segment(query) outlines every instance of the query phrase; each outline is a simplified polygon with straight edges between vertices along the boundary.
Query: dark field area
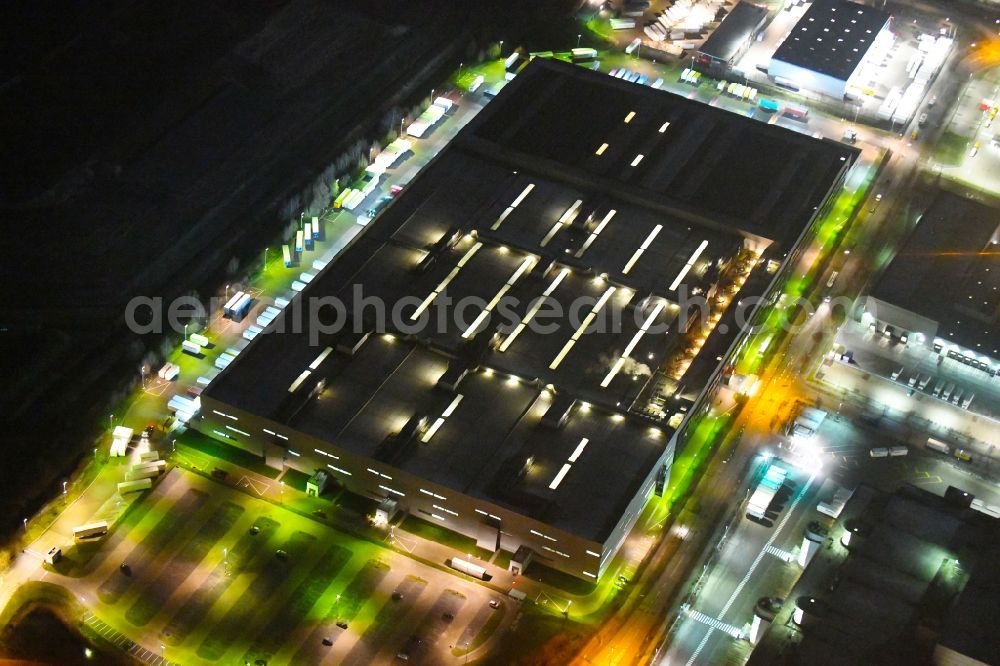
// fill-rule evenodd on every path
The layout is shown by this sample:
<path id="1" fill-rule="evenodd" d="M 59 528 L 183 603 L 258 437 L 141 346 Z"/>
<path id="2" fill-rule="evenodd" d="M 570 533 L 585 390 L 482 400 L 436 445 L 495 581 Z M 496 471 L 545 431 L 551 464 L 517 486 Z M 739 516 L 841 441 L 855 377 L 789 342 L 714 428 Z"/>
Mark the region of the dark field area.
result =
<path id="1" fill-rule="evenodd" d="M 0 659 L 20 659 L 64 666 L 71 666 L 97 663 L 110 665 L 129 664 L 127 660 L 111 652 L 95 652 L 91 660 L 86 657 L 84 651 L 88 646 L 77 634 L 69 630 L 56 615 L 42 606 L 33 610 L 20 620 L 15 627 L 7 627 L 0 642 Z"/>

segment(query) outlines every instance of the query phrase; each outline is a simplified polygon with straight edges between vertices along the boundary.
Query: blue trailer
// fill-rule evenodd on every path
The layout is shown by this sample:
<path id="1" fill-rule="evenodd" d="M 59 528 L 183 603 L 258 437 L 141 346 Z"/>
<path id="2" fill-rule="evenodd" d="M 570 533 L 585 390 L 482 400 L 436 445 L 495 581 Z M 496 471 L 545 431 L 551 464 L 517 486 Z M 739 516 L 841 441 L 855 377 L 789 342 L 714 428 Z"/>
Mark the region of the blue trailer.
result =
<path id="1" fill-rule="evenodd" d="M 775 101 L 769 99 L 761 98 L 758 103 L 758 106 L 763 110 L 770 113 L 777 113 L 780 108 L 779 104 Z"/>

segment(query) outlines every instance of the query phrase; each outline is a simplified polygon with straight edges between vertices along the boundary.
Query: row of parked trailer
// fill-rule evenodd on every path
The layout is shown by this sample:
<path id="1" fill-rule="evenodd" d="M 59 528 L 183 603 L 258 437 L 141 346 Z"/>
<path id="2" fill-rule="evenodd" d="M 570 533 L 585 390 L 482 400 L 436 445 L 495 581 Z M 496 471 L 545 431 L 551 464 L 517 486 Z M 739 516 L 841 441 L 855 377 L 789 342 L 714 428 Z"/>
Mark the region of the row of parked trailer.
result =
<path id="1" fill-rule="evenodd" d="M 660 43 L 666 41 L 670 41 L 676 46 L 687 51 L 693 49 L 695 45 L 692 39 L 701 37 L 699 32 L 689 33 L 684 30 L 664 26 L 659 18 L 658 19 L 647 23 L 642 30 L 650 40 L 656 43 Z"/>
<path id="2" fill-rule="evenodd" d="M 752 104 L 756 102 L 758 91 L 756 88 L 735 82 L 729 82 L 722 80 L 715 86 L 719 92 L 748 102 Z"/>
<path id="3" fill-rule="evenodd" d="M 614 68 L 609 72 L 609 76 L 642 85 L 649 83 L 649 79 L 648 75 L 633 71 L 626 68 Z M 662 86 L 662 80 L 660 80 L 661 84 Z"/>
<path id="4" fill-rule="evenodd" d="M 702 73 L 691 68 L 685 68 L 680 75 L 680 81 L 686 83 L 697 86 L 701 83 Z"/>
<path id="5" fill-rule="evenodd" d="M 182 423 L 186 423 L 192 419 L 198 412 L 201 406 L 200 397 L 193 397 L 176 394 L 169 399 L 167 407 L 170 411 L 174 413 L 178 421 Z"/>
<path id="6" fill-rule="evenodd" d="M 944 378 L 938 378 L 929 393 L 935 397 L 965 409 L 969 408 L 975 396 L 973 391 L 964 389 L 955 383 Z M 890 380 L 903 384 L 915 391 L 924 391 L 930 384 L 933 378 L 930 374 L 922 373 L 918 370 L 907 371 L 904 365 L 891 373 Z"/>
<path id="7" fill-rule="evenodd" d="M 445 115 L 453 110 L 455 103 L 447 97 L 439 96 L 434 101 L 417 119 L 407 127 L 406 131 L 407 135 L 417 138 L 420 138 L 437 124 Z"/>
<path id="8" fill-rule="evenodd" d="M 133 429 L 125 426 L 116 426 L 112 433 L 112 440 L 110 448 L 110 457 L 122 457 L 126 455 L 127 449 L 131 441 L 134 432 Z"/>
<path id="9" fill-rule="evenodd" d="M 247 292 L 239 291 L 231 297 L 224 306 L 223 311 L 223 316 L 236 322 L 241 322 L 248 314 L 254 301 L 253 297 Z"/>

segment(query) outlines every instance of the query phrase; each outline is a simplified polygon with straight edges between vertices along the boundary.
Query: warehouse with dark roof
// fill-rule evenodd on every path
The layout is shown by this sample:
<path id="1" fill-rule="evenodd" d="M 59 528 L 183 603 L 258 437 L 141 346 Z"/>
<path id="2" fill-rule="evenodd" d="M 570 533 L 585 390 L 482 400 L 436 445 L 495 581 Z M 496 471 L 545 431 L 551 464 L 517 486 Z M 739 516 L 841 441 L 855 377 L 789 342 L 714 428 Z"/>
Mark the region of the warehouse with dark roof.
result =
<path id="1" fill-rule="evenodd" d="M 730 69 L 747 51 L 767 20 L 769 10 L 765 7 L 741 0 L 736 5 L 704 42 L 697 52 L 697 63 L 700 68 L 712 75 L 720 76 Z"/>
<path id="2" fill-rule="evenodd" d="M 922 345 L 977 369 L 995 376 L 1000 369 L 1000 210 L 959 195 L 942 192 L 921 218 L 916 228 L 869 292 L 861 316 L 864 323 L 898 338 L 905 335 L 909 344 Z"/>
<path id="3" fill-rule="evenodd" d="M 754 121 L 677 96 L 558 62 L 537 59 L 501 92 L 339 256 L 307 285 L 204 391 L 197 429 L 254 453 L 276 467 L 325 472 L 350 491 L 377 500 L 392 499 L 412 515 L 476 539 L 486 550 L 530 551 L 536 560 L 586 580 L 596 580 L 621 545 L 649 497 L 664 487 L 682 427 L 718 375 L 739 331 L 715 326 L 744 295 L 763 294 L 857 156 L 854 149 Z M 706 312 L 689 314 L 684 306 L 693 294 L 708 301 Z"/>

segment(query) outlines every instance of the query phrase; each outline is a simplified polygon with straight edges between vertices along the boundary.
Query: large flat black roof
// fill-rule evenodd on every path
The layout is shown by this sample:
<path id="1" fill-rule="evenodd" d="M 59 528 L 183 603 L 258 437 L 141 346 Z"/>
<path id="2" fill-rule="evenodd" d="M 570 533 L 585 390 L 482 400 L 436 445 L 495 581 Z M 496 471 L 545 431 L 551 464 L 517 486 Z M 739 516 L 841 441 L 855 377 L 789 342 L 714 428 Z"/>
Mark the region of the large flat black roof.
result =
<path id="1" fill-rule="evenodd" d="M 737 4 L 705 41 L 699 49 L 699 53 L 707 55 L 715 59 L 728 62 L 737 54 L 742 46 L 747 43 L 760 28 L 768 16 L 768 9 L 742 0 Z"/>
<path id="2" fill-rule="evenodd" d="M 872 289 L 872 296 L 938 322 L 938 336 L 972 351 L 1000 358 L 1000 230 L 1000 210 L 956 194 L 941 192 Z"/>
<path id="3" fill-rule="evenodd" d="M 680 305 L 684 294 L 710 292 L 724 269 L 753 246 L 778 259 L 798 238 L 857 151 L 837 144 L 818 140 L 570 65 L 535 60 L 344 250 L 206 390 L 205 395 L 348 450 L 593 539 L 605 539 L 658 461 L 669 457 L 670 434 L 691 399 L 677 397 L 656 414 L 640 408 L 661 385 L 685 335 Z M 293 321 L 315 303 L 312 297 L 337 298 L 343 305 L 344 330 L 294 330 Z M 684 375 L 685 395 L 698 393 L 737 331 L 718 327 L 702 347 L 713 357 Z M 435 418 L 450 411 L 429 445 L 403 446 L 393 437 L 415 417 Z M 758 293 L 769 280 L 759 266 L 738 295 Z M 360 306 L 375 299 L 399 310 L 381 322 L 374 309 Z M 461 322 L 446 302 L 467 303 Z M 336 310 L 319 308 L 325 324 L 335 320 Z M 554 482 L 571 456 L 571 469 Z"/>
<path id="4" fill-rule="evenodd" d="M 815 0 L 803 15 L 789 35 L 771 57 L 775 59 L 846 81 L 858 67 L 881 30 L 888 24 L 890 16 L 886 11 L 847 0 Z"/>
<path id="5" fill-rule="evenodd" d="M 530 168 L 544 174 L 557 174 L 563 182 L 586 184 L 589 188 L 684 217 L 705 225 L 723 228 L 790 246 L 814 214 L 842 169 L 853 161 L 858 151 L 838 142 L 812 137 L 758 121 L 664 91 L 600 75 L 553 60 L 534 59 L 532 75 L 506 87 L 503 105 L 490 105 L 474 119 L 460 140 L 463 147 L 515 168 Z M 600 156 L 596 153 L 605 142 L 607 147 Z"/>

